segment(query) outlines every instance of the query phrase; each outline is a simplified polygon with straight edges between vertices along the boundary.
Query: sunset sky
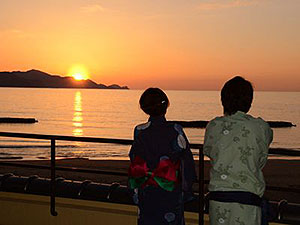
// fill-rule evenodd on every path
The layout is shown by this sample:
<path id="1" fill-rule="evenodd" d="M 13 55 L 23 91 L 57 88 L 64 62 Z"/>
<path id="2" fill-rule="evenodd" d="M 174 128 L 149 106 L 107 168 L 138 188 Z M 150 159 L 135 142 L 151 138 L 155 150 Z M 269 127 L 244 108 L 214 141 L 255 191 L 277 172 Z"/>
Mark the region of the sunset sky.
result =
<path id="1" fill-rule="evenodd" d="M 300 0 L 0 0 L 0 71 L 9 71 L 37 69 L 52 74 L 67 76 L 74 67 L 81 67 L 90 79 L 98 83 L 126 85 L 133 89 L 143 89 L 150 86 L 158 86 L 164 89 L 218 90 L 226 80 L 237 74 L 241 75 L 253 82 L 257 90 L 300 91 Z"/>

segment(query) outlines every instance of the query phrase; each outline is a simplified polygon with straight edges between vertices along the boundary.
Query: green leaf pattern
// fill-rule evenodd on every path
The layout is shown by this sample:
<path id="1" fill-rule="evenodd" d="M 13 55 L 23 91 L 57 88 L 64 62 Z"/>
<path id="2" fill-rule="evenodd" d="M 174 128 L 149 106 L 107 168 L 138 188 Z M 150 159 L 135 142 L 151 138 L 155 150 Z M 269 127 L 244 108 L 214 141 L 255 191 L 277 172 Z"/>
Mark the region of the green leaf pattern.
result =
<path id="1" fill-rule="evenodd" d="M 224 166 L 221 162 L 221 165 L 220 163 L 217 171 L 222 175 L 229 175 L 230 174 L 229 170 L 233 168 L 231 167 L 233 166 L 229 165 Z"/>
<path id="2" fill-rule="evenodd" d="M 229 218 L 227 216 L 230 212 L 230 210 L 228 209 L 223 209 L 222 211 L 220 206 L 216 208 L 215 211 L 217 217 L 217 221 L 221 224 L 226 222 L 225 221 Z"/>
<path id="3" fill-rule="evenodd" d="M 222 126 L 221 134 L 224 134 L 224 131 L 229 131 L 233 130 L 234 123 L 235 125 L 236 123 L 237 122 L 233 122 L 223 121 L 221 126 Z"/>
<path id="4" fill-rule="evenodd" d="M 240 221 L 240 217 L 237 217 L 236 220 L 237 224 L 241 225 L 245 225 L 246 224 L 242 221 Z"/>
<path id="5" fill-rule="evenodd" d="M 251 146 L 246 146 L 245 148 L 241 146 L 237 148 L 240 150 L 240 161 L 244 164 L 248 164 L 246 163 L 250 160 L 248 159 L 251 155 L 252 156 L 251 150 L 252 151 L 255 149 L 250 147 Z"/>
<path id="6" fill-rule="evenodd" d="M 251 131 L 245 128 L 247 127 L 243 127 L 241 131 L 242 131 L 242 137 L 243 137 L 247 138 L 251 132 L 249 132 Z"/>
<path id="7" fill-rule="evenodd" d="M 260 212 L 260 208 L 255 206 L 245 205 L 240 204 L 236 203 L 223 203 L 214 201 L 210 201 L 209 218 L 210 216 L 210 225 L 259 225 L 260 223 L 261 217 Z"/>

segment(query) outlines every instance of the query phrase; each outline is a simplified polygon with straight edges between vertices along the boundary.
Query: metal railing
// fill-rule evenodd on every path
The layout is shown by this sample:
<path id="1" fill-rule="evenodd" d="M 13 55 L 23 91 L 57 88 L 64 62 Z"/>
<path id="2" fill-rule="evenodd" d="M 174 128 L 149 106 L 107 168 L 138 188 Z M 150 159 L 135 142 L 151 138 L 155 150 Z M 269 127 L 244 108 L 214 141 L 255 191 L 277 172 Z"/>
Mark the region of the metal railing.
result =
<path id="1" fill-rule="evenodd" d="M 122 145 L 131 145 L 134 141 L 127 139 L 101 138 L 87 137 L 61 136 L 63 135 L 44 135 L 40 134 L 20 133 L 4 132 L 0 132 L 0 136 L 5 137 L 23 138 L 30 139 L 37 139 L 50 140 L 51 158 L 51 164 L 50 168 L 51 172 L 51 180 L 50 203 L 50 214 L 57 217 L 57 213 L 55 208 L 56 186 L 55 178 L 56 176 L 56 170 L 71 171 L 102 174 L 111 175 L 123 176 L 127 176 L 127 173 L 123 172 L 118 172 L 95 170 L 75 168 L 56 167 L 56 141 L 70 141 L 85 142 L 102 143 L 106 143 Z M 203 144 L 190 144 L 190 149 L 197 149 L 199 152 L 199 172 L 198 177 L 199 187 L 198 191 L 199 199 L 198 206 L 199 204 L 199 225 L 204 223 L 204 184 L 208 182 L 204 180 L 204 165 Z M 281 149 L 270 149 L 269 153 L 275 155 L 300 156 L 300 151 Z M 49 166 L 30 165 L 14 163 L 10 162 L 0 162 L 1 165 L 14 166 L 32 168 L 49 169 Z M 291 191 L 299 192 L 299 189 L 292 190 L 289 188 L 285 188 Z M 275 191 L 277 187 L 273 187 Z"/>

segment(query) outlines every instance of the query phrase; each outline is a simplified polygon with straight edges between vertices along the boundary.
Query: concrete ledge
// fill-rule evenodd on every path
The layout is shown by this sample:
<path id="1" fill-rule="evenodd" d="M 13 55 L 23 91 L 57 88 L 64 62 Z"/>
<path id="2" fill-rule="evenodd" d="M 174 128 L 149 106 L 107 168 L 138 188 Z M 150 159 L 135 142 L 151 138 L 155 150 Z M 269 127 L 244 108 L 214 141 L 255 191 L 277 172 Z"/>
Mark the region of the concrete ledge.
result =
<path id="1" fill-rule="evenodd" d="M 56 210 L 59 214 L 55 217 L 50 215 L 50 198 L 46 196 L 42 196 L 16 193 L 0 192 L 0 224 L 5 225 L 18 225 L 22 224 L 39 225 L 64 225 L 71 224 L 69 225 L 95 224 L 118 225 L 131 225 L 136 224 L 137 216 L 137 208 L 136 206 L 113 203 L 63 198 L 56 198 Z M 185 213 L 186 221 L 186 225 L 191 225 L 198 224 L 198 213 Z M 208 224 L 207 216 L 205 224 Z"/>

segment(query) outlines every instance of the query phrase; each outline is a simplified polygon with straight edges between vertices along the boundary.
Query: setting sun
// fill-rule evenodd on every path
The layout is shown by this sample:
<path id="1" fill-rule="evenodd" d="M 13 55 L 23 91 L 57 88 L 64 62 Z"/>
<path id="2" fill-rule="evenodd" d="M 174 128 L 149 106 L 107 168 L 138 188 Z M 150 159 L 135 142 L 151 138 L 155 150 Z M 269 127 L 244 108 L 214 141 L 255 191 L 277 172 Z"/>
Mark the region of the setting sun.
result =
<path id="1" fill-rule="evenodd" d="M 72 75 L 75 80 L 84 80 L 85 78 L 83 77 L 85 76 L 79 73 L 75 74 Z"/>
<path id="2" fill-rule="evenodd" d="M 76 80 L 85 80 L 89 78 L 87 68 L 86 70 L 85 66 L 81 65 L 73 65 L 70 69 L 68 75 L 72 77 Z"/>

